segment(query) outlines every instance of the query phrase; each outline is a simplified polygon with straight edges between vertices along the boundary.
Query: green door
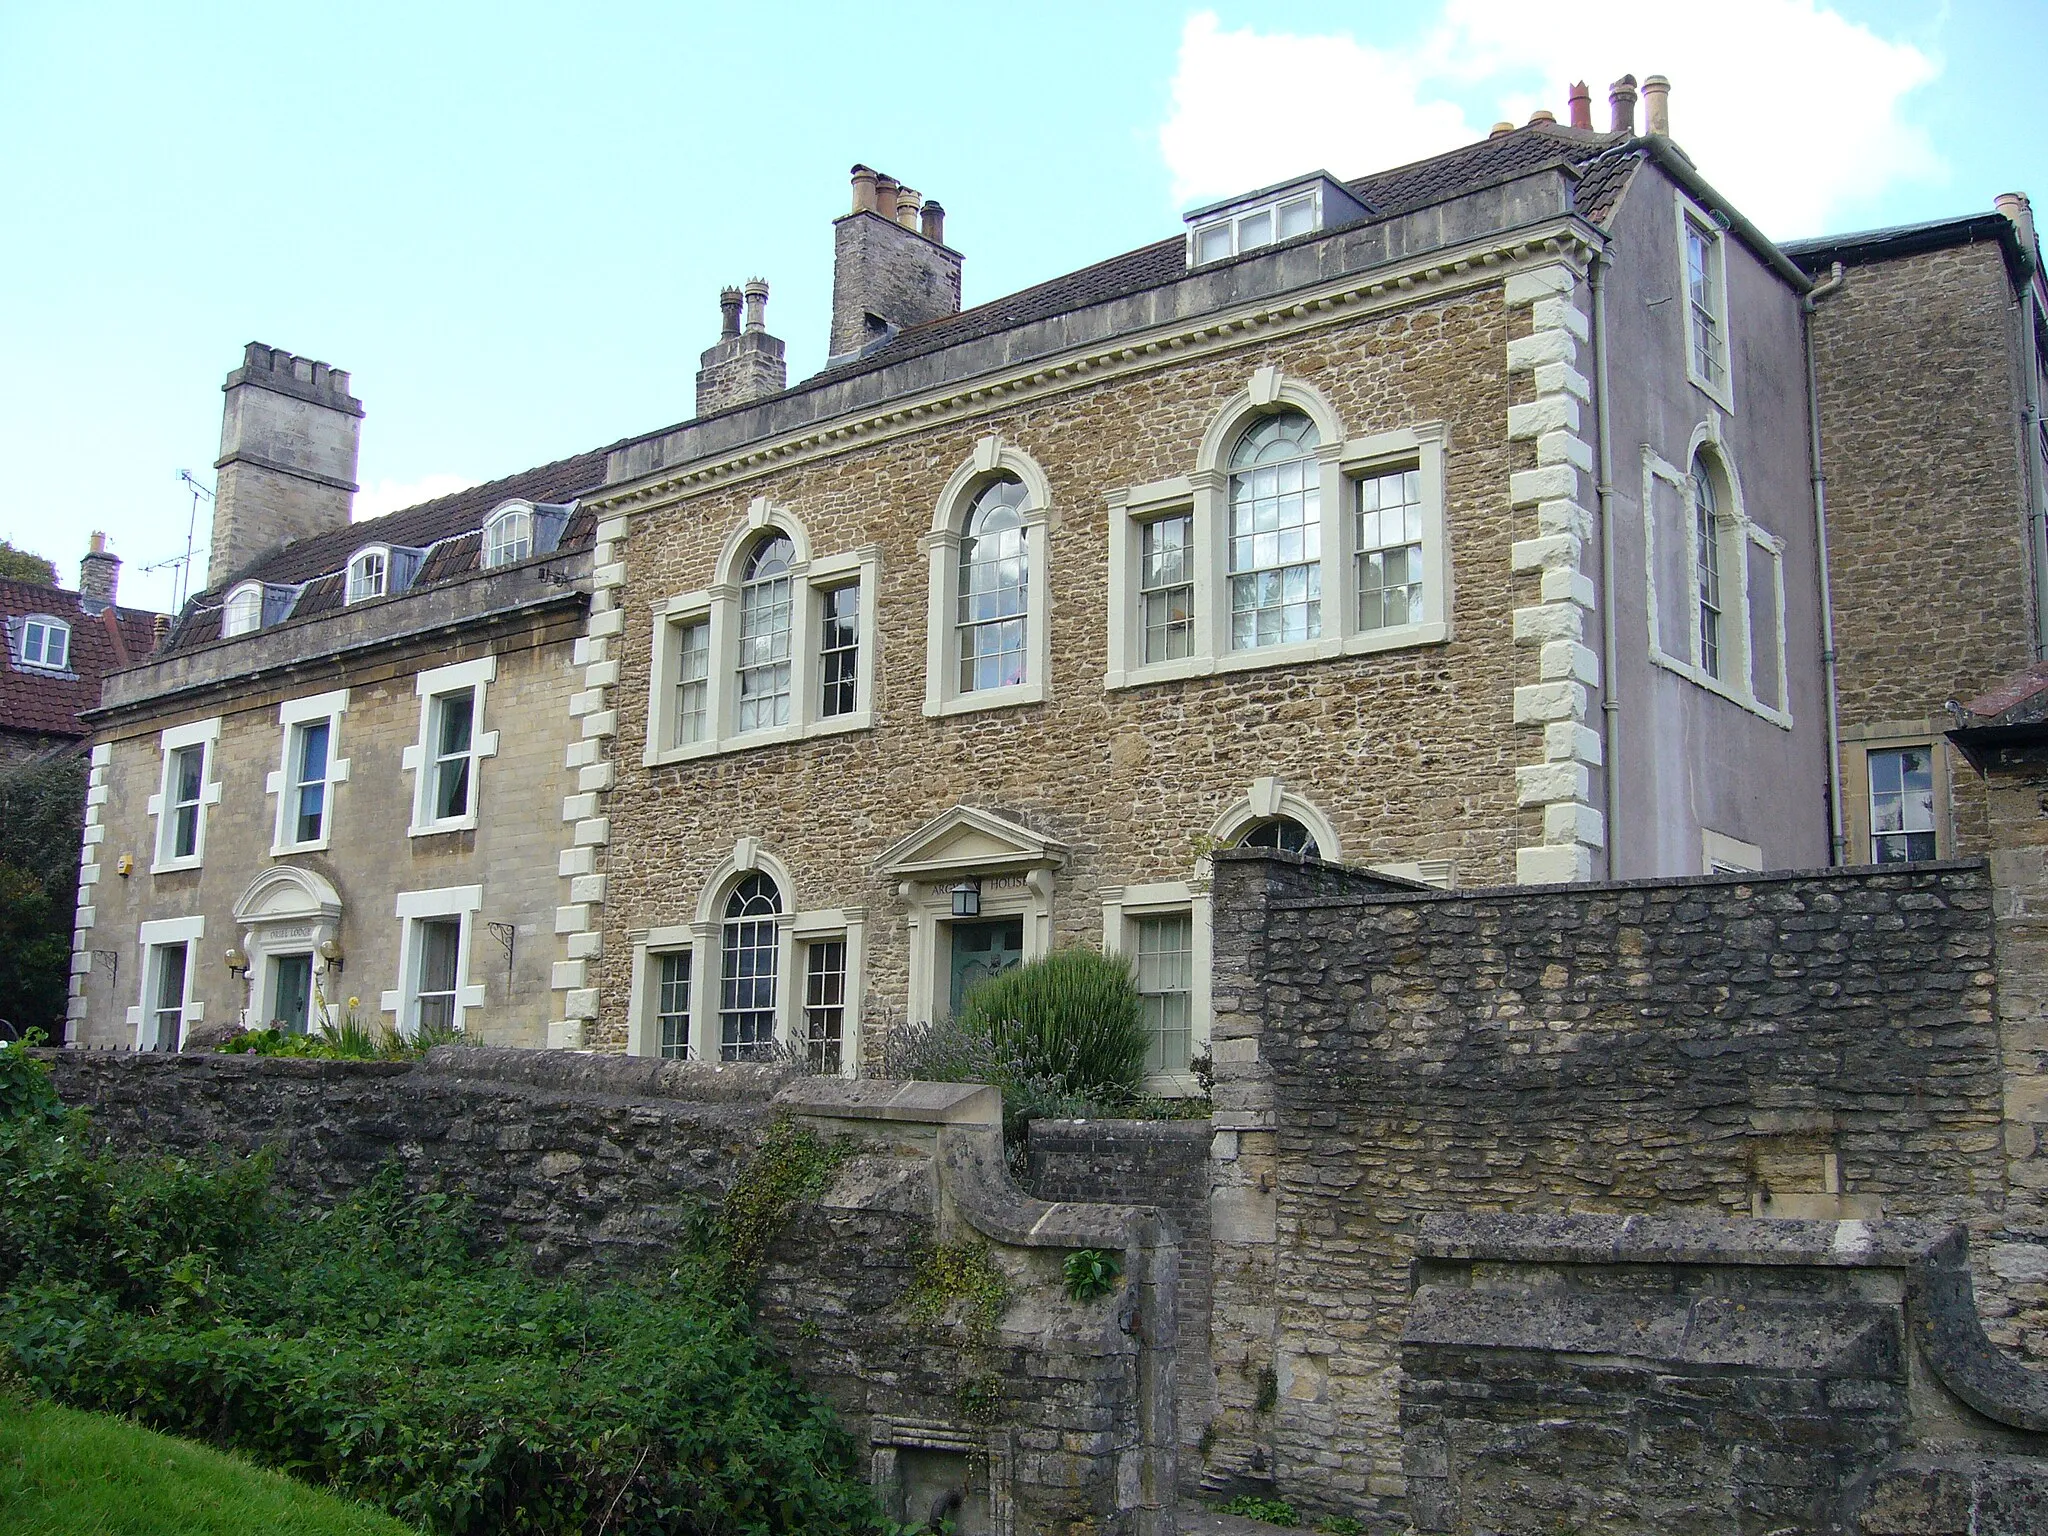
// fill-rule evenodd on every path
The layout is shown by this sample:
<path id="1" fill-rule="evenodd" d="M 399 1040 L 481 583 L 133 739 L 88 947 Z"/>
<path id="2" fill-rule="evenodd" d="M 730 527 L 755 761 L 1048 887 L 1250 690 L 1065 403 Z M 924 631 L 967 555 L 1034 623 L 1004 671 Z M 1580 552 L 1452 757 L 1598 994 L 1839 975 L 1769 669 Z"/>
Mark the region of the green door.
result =
<path id="1" fill-rule="evenodd" d="M 273 1019 L 286 1034 L 305 1035 L 308 1029 L 311 997 L 311 955 L 279 956 L 274 960 Z"/>
<path id="2" fill-rule="evenodd" d="M 980 982 L 1022 962 L 1023 922 L 1022 916 L 979 921 L 956 921 L 951 924 L 951 965 L 950 1010 L 957 1017 L 966 994 Z"/>

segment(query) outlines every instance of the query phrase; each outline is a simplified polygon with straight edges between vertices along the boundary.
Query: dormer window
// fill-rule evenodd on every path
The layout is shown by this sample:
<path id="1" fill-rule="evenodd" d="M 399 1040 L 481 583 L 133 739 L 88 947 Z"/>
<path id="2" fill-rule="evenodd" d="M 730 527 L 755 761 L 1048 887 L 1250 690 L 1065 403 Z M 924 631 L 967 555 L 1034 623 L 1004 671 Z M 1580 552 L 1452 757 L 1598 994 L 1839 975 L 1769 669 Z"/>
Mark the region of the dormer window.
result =
<path id="1" fill-rule="evenodd" d="M 487 567 L 494 567 L 526 559 L 533 551 L 533 518 L 531 509 L 524 506 L 512 506 L 495 513 L 483 526 L 483 564 Z"/>
<path id="2" fill-rule="evenodd" d="M 346 602 L 350 604 L 382 597 L 387 593 L 389 570 L 389 551 L 379 548 L 365 549 L 355 555 L 349 563 Z"/>
<path id="3" fill-rule="evenodd" d="M 28 617 L 23 623 L 20 650 L 20 665 L 27 667 L 56 671 L 65 671 L 69 658 L 69 625 L 52 617 Z"/>
<path id="4" fill-rule="evenodd" d="M 1366 206 L 1326 173 L 1317 173 L 1196 210 L 1185 216 L 1189 228 L 1187 261 L 1190 267 L 1202 266 L 1315 232 L 1342 227 L 1370 215 Z"/>
<path id="5" fill-rule="evenodd" d="M 223 610 L 222 637 L 232 637 L 255 631 L 262 623 L 264 600 L 264 589 L 261 583 L 251 582 L 238 587 L 228 596 Z"/>

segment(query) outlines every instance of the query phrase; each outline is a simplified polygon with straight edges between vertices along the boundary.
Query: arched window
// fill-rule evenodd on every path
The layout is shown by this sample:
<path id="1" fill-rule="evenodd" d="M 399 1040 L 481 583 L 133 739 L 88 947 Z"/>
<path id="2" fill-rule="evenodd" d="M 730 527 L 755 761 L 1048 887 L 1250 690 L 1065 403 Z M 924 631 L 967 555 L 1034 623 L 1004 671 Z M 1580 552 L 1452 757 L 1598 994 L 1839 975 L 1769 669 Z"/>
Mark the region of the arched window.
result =
<path id="1" fill-rule="evenodd" d="M 1699 654 L 1701 668 L 1710 678 L 1721 676 L 1721 632 L 1722 604 L 1718 501 L 1712 474 L 1703 454 L 1696 453 L 1692 462 L 1691 481 L 1695 520 L 1695 587 L 1697 599 Z"/>
<path id="2" fill-rule="evenodd" d="M 260 583 L 246 583 L 228 596 L 223 612 L 222 633 L 225 638 L 255 631 L 261 626 L 264 592 Z"/>
<path id="3" fill-rule="evenodd" d="M 514 507 L 499 512 L 485 523 L 483 533 L 483 565 L 488 568 L 510 563 L 527 558 L 533 547 L 533 514 L 528 508 Z"/>
<path id="4" fill-rule="evenodd" d="M 968 513 L 961 543 L 957 625 L 960 692 L 965 693 L 1023 684 L 1027 674 L 1027 629 L 1030 605 L 1029 552 L 1023 513 L 1027 493 L 1022 483 L 1012 476 L 992 481 L 977 494 Z"/>
<path id="5" fill-rule="evenodd" d="M 742 568 L 739 612 L 736 731 L 742 733 L 786 724 L 790 721 L 792 600 L 791 565 L 796 553 L 788 536 L 772 531 L 757 543 Z"/>
<path id="6" fill-rule="evenodd" d="M 351 559 L 348 568 L 346 602 L 351 604 L 384 596 L 387 590 L 388 566 L 388 554 L 386 550 L 373 548 L 361 551 Z"/>
<path id="7" fill-rule="evenodd" d="M 1230 458 L 1229 525 L 1230 649 L 1239 651 L 1312 640 L 1321 635 L 1321 486 L 1316 452 L 1320 439 L 1312 419 L 1299 411 L 1283 411 L 1263 417 L 1240 438 Z"/>
<path id="8" fill-rule="evenodd" d="M 726 903 L 721 927 L 720 1056 L 721 1060 L 761 1059 L 772 1051 L 775 1035 L 781 894 L 772 878 L 757 871 L 738 881 Z"/>
<path id="9" fill-rule="evenodd" d="M 1322 857 L 1316 838 L 1301 822 L 1291 817 L 1279 816 L 1259 821 L 1245 831 L 1238 840 L 1238 846 L 1246 848 L 1266 848 L 1317 858 Z"/>

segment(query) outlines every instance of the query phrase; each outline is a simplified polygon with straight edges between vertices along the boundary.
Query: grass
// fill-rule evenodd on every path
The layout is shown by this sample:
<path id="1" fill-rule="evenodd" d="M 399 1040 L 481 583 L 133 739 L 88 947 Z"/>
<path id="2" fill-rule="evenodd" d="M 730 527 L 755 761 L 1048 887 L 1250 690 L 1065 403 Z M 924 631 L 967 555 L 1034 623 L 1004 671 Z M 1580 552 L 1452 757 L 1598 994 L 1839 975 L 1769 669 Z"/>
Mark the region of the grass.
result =
<path id="1" fill-rule="evenodd" d="M 121 1419 L 41 1404 L 25 1408 L 0 1393 L 0 1528 L 13 1536 L 329 1536 L 415 1536 L 411 1527 L 232 1456 L 138 1427 Z"/>

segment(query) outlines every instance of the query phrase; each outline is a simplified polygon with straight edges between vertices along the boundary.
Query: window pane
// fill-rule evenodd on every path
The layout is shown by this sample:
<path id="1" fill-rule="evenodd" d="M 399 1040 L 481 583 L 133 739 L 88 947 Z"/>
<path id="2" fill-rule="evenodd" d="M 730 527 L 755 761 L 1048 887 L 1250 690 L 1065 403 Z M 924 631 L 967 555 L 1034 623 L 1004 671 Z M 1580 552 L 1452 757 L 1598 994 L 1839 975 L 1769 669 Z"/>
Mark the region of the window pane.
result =
<path id="1" fill-rule="evenodd" d="M 822 594 L 821 672 L 822 676 L 821 715 L 828 718 L 853 713 L 858 704 L 858 646 L 860 589 L 857 584 L 836 588 Z"/>
<path id="2" fill-rule="evenodd" d="M 1313 836 L 1302 823 L 1288 817 L 1277 817 L 1257 824 L 1241 836 L 1238 846 L 1248 848 L 1262 847 L 1320 858 L 1319 848 Z"/>
<path id="3" fill-rule="evenodd" d="M 661 954 L 657 991 L 658 1054 L 667 1059 L 686 1059 L 689 1055 L 689 1022 L 692 954 L 688 951 Z"/>
<path id="4" fill-rule="evenodd" d="M 1232 254 L 1231 229 L 1227 220 L 1204 227 L 1196 233 L 1196 258 L 1199 263 L 1221 259 Z"/>
<path id="5" fill-rule="evenodd" d="M 1027 678 L 1026 646 L 1030 597 L 1027 533 L 1021 518 L 1025 488 L 1012 478 L 993 482 L 979 493 L 971 509 L 961 547 L 957 622 L 960 692 L 969 692 L 1022 684 Z"/>
<path id="6" fill-rule="evenodd" d="M 795 551 L 790 539 L 773 533 L 758 544 L 746 563 L 740 595 L 739 652 L 736 729 L 742 733 L 786 724 L 790 717 L 792 594 L 789 570 Z"/>
<path id="7" fill-rule="evenodd" d="M 811 1066 L 819 1072 L 835 1074 L 841 1070 L 846 982 L 846 943 L 842 940 L 821 940 L 806 945 L 805 1010 L 805 1049 Z"/>
<path id="8" fill-rule="evenodd" d="M 172 776 L 174 785 L 172 823 L 172 857 L 185 858 L 196 856 L 205 747 L 196 745 L 177 749 L 172 763 Z"/>
<path id="9" fill-rule="evenodd" d="M 469 815 L 474 715 L 474 692 L 465 691 L 439 697 L 436 701 L 438 718 L 436 775 L 433 794 L 432 813 L 435 820 L 460 818 Z"/>
<path id="10" fill-rule="evenodd" d="M 460 919 L 421 919 L 415 926 L 416 958 L 415 1025 L 424 1028 L 448 1028 L 455 1023 L 456 982 L 460 942 Z"/>
<path id="11" fill-rule="evenodd" d="M 506 514 L 493 522 L 487 531 L 485 557 L 486 566 L 494 566 L 523 559 L 531 552 L 531 518 L 528 512 L 519 511 Z"/>
<path id="12" fill-rule="evenodd" d="M 681 626 L 678 634 L 675 745 L 682 746 L 703 740 L 706 734 L 709 657 L 709 626 L 707 621 L 699 620 Z"/>
<path id="13" fill-rule="evenodd" d="M 1711 474 L 1702 458 L 1694 457 L 1691 479 L 1695 511 L 1696 564 L 1695 583 L 1698 603 L 1701 668 L 1711 677 L 1721 676 L 1720 642 L 1721 594 L 1719 537 L 1716 494 Z"/>
<path id="14" fill-rule="evenodd" d="M 1264 418 L 1241 438 L 1231 458 L 1229 559 L 1232 650 L 1311 641 L 1320 635 L 1320 491 L 1318 467 L 1313 455 L 1320 439 L 1310 419 L 1299 412 L 1284 412 Z"/>
<path id="15" fill-rule="evenodd" d="M 1271 209 L 1266 209 L 1241 217 L 1238 224 L 1238 250 L 1244 251 L 1268 244 L 1273 240 L 1273 217 Z"/>
<path id="16" fill-rule="evenodd" d="M 1142 1018 L 1149 1038 L 1145 1070 L 1150 1073 L 1185 1071 L 1189 1065 L 1191 1044 L 1193 962 L 1191 917 L 1187 913 L 1140 919 L 1136 925 L 1137 950 L 1135 970 Z"/>
<path id="17" fill-rule="evenodd" d="M 1313 197 L 1303 197 L 1281 204 L 1278 210 L 1279 228 L 1279 237 L 1283 239 L 1310 232 L 1315 226 L 1315 205 Z"/>
<path id="18" fill-rule="evenodd" d="M 1884 863 L 1936 858 L 1935 807 L 1932 748 L 1927 745 L 1871 752 L 1868 757 L 1873 862 Z"/>
<path id="19" fill-rule="evenodd" d="M 154 1039 L 145 1043 L 146 1049 L 175 1051 L 180 1043 L 189 949 L 186 943 L 157 947 L 157 982 L 152 1013 Z"/>
<path id="20" fill-rule="evenodd" d="M 1140 587 L 1144 633 L 1144 661 L 1149 662 L 1182 658 L 1192 653 L 1193 588 L 1192 581 L 1192 513 L 1181 513 L 1144 524 L 1141 533 Z"/>
<path id="21" fill-rule="evenodd" d="M 1426 611 L 1422 574 L 1420 471 L 1406 468 L 1357 481 L 1356 547 L 1359 629 L 1367 630 L 1422 622 Z"/>
<path id="22" fill-rule="evenodd" d="M 298 760 L 295 772 L 296 794 L 294 840 L 301 843 L 316 841 L 321 837 L 323 828 L 330 730 L 329 721 L 319 721 L 298 728 Z"/>
<path id="23" fill-rule="evenodd" d="M 767 876 L 755 873 L 741 882 L 729 897 L 722 929 L 720 991 L 720 1055 L 723 1060 L 760 1059 L 773 1049 L 776 1003 L 778 928 L 774 918 L 782 910 L 779 891 Z"/>

